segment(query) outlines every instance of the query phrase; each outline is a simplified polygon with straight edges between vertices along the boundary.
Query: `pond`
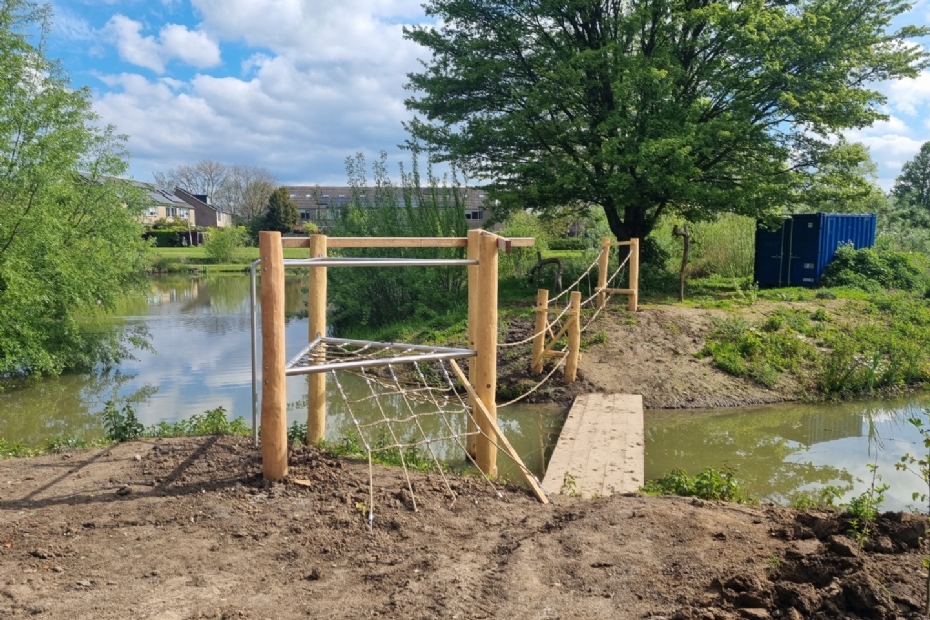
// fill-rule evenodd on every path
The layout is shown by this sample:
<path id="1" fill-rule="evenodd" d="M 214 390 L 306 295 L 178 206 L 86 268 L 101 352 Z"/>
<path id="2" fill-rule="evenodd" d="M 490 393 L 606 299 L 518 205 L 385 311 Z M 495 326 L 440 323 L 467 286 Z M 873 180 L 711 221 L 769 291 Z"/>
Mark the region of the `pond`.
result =
<path id="1" fill-rule="evenodd" d="M 109 373 L 73 374 L 37 381 L 24 388 L 0 393 L 0 438 L 36 445 L 51 436 L 92 438 L 103 435 L 99 414 L 107 400 L 136 397 L 135 412 L 145 425 L 177 421 L 222 405 L 231 416 L 251 420 L 249 280 L 247 275 L 153 278 L 147 295 L 122 301 L 117 320 L 148 327 L 154 352 L 141 351 Z M 930 399 L 925 397 L 897 400 L 876 400 L 842 404 L 785 405 L 719 410 L 646 411 L 646 478 L 655 478 L 677 467 L 693 473 L 706 466 L 735 468 L 749 493 L 763 500 L 789 504 L 796 494 L 830 485 L 841 488 L 844 499 L 862 492 L 872 479 L 867 464 L 878 463 L 878 471 L 891 488 L 886 495 L 888 509 L 903 509 L 912 503 L 911 493 L 925 491 L 915 476 L 894 470 L 894 464 L 903 453 L 919 454 L 922 449 L 919 434 L 906 420 L 930 405 Z M 541 478 L 566 412 L 559 406 L 515 405 L 499 411 L 500 424 L 527 464 Z M 335 385 L 328 381 L 327 440 L 337 441 L 354 428 Z M 305 378 L 288 378 L 288 423 L 305 421 Z M 307 341 L 307 320 L 292 318 L 287 323 L 287 358 L 296 354 Z M 287 279 L 286 309 L 290 315 L 302 311 L 301 279 Z M 342 373 L 340 381 L 351 399 L 365 395 L 368 386 L 357 375 Z M 517 476 L 505 457 L 498 459 L 503 475 Z M 441 455 L 459 459 L 454 446 L 442 446 Z M 371 419 L 377 412 L 353 410 L 357 417 Z"/>

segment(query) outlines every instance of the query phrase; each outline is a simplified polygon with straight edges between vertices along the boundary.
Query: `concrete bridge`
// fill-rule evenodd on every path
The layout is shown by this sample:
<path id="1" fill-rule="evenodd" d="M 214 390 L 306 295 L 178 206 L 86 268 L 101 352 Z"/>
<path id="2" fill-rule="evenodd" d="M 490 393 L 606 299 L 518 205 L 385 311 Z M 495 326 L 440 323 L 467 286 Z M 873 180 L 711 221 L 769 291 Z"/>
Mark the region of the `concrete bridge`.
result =
<path id="1" fill-rule="evenodd" d="M 644 484 L 644 430 L 642 396 L 623 394 L 588 394 L 577 397 L 568 416 L 550 461 L 542 485 L 549 493 L 581 496 L 587 498 L 636 491 Z"/>

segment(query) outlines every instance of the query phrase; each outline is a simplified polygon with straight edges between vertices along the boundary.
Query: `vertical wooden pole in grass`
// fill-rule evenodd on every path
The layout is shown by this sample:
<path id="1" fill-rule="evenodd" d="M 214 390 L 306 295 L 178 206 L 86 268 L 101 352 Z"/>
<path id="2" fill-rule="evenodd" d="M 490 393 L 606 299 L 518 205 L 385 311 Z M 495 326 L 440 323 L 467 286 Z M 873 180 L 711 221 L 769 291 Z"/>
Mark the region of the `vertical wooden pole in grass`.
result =
<path id="1" fill-rule="evenodd" d="M 566 360 L 564 376 L 566 382 L 571 383 L 575 381 L 577 376 L 577 369 L 580 356 L 581 330 L 581 293 L 578 291 L 573 291 L 570 295 L 570 302 L 569 319 L 571 323 L 567 332 L 568 340 L 568 348 L 569 354 Z"/>
<path id="2" fill-rule="evenodd" d="M 314 340 L 318 335 L 326 337 L 327 277 L 327 267 L 313 267 L 309 269 L 308 292 L 309 340 Z M 306 442 L 310 444 L 322 440 L 325 436 L 326 406 L 326 373 L 314 373 L 307 376 L 308 392 L 308 409 Z M 327 236 L 318 234 L 310 236 L 310 258 L 320 258 L 327 256 Z"/>
<path id="3" fill-rule="evenodd" d="M 607 273 L 609 266 L 609 253 L 611 246 L 611 241 L 609 237 L 604 237 L 601 241 L 601 252 L 598 259 L 598 283 L 597 308 L 602 308 L 606 302 L 606 293 L 605 289 L 607 285 Z"/>
<path id="4" fill-rule="evenodd" d="M 493 439 L 495 434 L 490 422 L 496 422 L 496 368 L 497 346 L 498 304 L 498 236 L 482 230 L 479 242 L 480 247 L 476 297 L 475 348 L 477 355 L 474 361 L 476 371 L 473 380 L 476 393 L 487 411 L 487 418 L 479 416 L 478 423 L 481 432 L 477 438 L 477 464 L 485 474 L 492 477 L 497 475 L 497 449 Z"/>
<path id="5" fill-rule="evenodd" d="M 479 265 L 467 266 L 468 280 L 468 347 L 476 350 L 476 335 L 475 331 L 478 319 L 478 287 Z M 467 425 L 466 450 L 471 459 L 477 460 L 477 426 L 475 416 L 469 416 L 466 421 Z M 468 230 L 467 237 L 467 260 L 478 260 L 480 256 L 480 243 L 482 230 L 478 229 Z M 469 381 L 472 385 L 476 385 L 476 360 L 472 359 L 469 363 Z M 469 395 L 469 404 L 474 410 L 475 406 L 474 398 Z"/>
<path id="6" fill-rule="evenodd" d="M 536 298 L 534 337 L 533 342 L 531 371 L 538 374 L 543 372 L 545 343 L 547 333 L 548 317 L 548 295 L 549 291 L 544 289 L 539 289 Z"/>
<path id="7" fill-rule="evenodd" d="M 288 474 L 287 453 L 285 347 L 285 297 L 283 251 L 280 232 L 263 231 L 259 233 L 261 288 L 262 376 L 261 433 L 263 475 L 266 480 L 280 480 Z"/>
<path id="8" fill-rule="evenodd" d="M 638 293 L 640 242 L 639 238 L 631 238 L 630 243 L 629 280 L 629 285 L 630 293 L 628 297 L 628 311 L 635 312 L 638 310 Z"/>

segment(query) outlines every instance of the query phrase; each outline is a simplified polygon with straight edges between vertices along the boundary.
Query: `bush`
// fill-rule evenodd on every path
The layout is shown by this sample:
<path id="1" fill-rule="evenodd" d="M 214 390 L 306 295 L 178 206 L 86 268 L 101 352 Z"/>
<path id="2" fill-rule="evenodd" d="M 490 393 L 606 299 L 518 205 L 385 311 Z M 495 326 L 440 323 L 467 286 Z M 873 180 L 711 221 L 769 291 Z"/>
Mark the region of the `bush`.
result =
<path id="1" fill-rule="evenodd" d="M 857 250 L 851 245 L 845 245 L 838 248 L 833 259 L 827 266 L 821 279 L 821 285 L 834 287 L 841 286 L 857 288 L 870 292 L 878 292 L 888 289 L 923 292 L 926 287 L 926 281 L 921 268 L 918 264 L 914 255 L 902 252 L 865 248 Z"/>
<path id="2" fill-rule="evenodd" d="M 213 228 L 207 232 L 205 242 L 205 251 L 208 257 L 215 263 L 230 263 L 237 262 L 241 258 L 242 250 L 246 243 L 248 236 L 246 230 L 242 227 Z"/>
<path id="3" fill-rule="evenodd" d="M 500 234 L 506 237 L 533 237 L 536 241 L 534 247 L 526 248 L 514 248 L 509 254 L 501 253 L 499 261 L 499 272 L 501 277 L 514 276 L 521 277 L 527 275 L 532 267 L 537 263 L 538 253 L 544 255 L 549 248 L 549 236 L 538 216 L 524 211 L 516 211 L 508 217 Z"/>

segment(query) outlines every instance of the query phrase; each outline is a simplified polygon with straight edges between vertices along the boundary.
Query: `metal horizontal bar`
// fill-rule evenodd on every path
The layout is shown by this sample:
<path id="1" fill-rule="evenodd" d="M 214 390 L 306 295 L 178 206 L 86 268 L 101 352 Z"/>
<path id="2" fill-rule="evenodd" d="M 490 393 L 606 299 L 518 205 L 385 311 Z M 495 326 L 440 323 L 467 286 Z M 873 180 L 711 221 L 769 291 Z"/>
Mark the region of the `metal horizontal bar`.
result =
<path id="1" fill-rule="evenodd" d="M 425 345 L 418 345 L 393 342 L 389 343 L 374 341 L 335 338 L 330 337 L 321 338 L 323 344 L 352 345 L 362 346 L 369 345 L 390 349 L 409 350 L 413 350 L 431 352 L 447 352 L 464 353 L 470 355 L 475 355 L 474 350 L 445 347 L 440 347 Z"/>
<path id="2" fill-rule="evenodd" d="M 479 260 L 461 259 L 372 259 L 368 258 L 358 259 L 332 258 L 321 258 L 319 259 L 284 259 L 284 267 L 391 267 L 414 266 L 456 266 L 479 265 Z"/>
<path id="3" fill-rule="evenodd" d="M 433 361 L 469 357 L 473 357 L 477 354 L 469 349 L 450 352 L 376 359 L 326 363 L 310 366 L 303 366 L 286 369 L 285 375 L 290 376 L 316 373 L 355 368 L 365 368 L 407 363 Z"/>
<path id="4" fill-rule="evenodd" d="M 301 358 L 302 358 L 306 355 L 323 340 L 321 337 L 318 337 L 313 340 L 309 342 L 309 344 L 295 356 L 286 364 L 286 368 L 290 368 L 295 366 Z"/>

